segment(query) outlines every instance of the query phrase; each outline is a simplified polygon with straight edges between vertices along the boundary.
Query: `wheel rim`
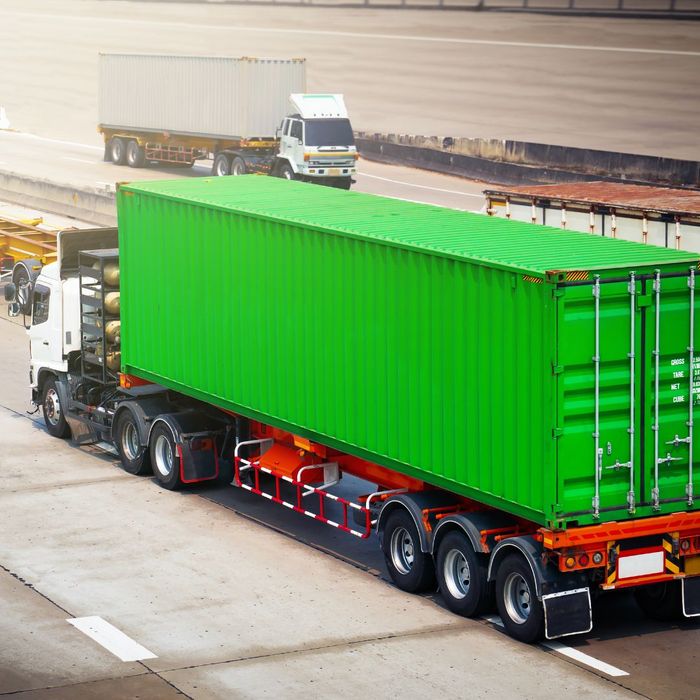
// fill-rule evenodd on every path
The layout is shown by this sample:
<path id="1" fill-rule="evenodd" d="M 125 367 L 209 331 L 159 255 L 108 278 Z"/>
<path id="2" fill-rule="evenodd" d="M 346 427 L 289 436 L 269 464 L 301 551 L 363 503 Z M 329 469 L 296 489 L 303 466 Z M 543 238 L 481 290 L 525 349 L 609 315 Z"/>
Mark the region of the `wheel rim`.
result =
<path id="1" fill-rule="evenodd" d="M 133 461 L 137 458 L 139 450 L 139 445 L 138 434 L 135 426 L 132 422 L 128 422 L 123 431 L 121 444 L 123 453 L 124 453 L 128 460 Z"/>
<path id="2" fill-rule="evenodd" d="M 445 559 L 443 570 L 446 585 L 451 596 L 456 599 L 462 599 L 466 597 L 469 591 L 471 578 L 470 570 L 468 562 L 464 554 L 459 549 L 452 549 L 448 553 Z"/>
<path id="3" fill-rule="evenodd" d="M 510 618 L 517 624 L 524 624 L 528 620 L 532 610 L 531 605 L 531 593 L 529 585 L 523 576 L 519 573 L 515 572 L 511 572 L 506 579 L 504 586 L 504 601 L 506 610 Z"/>
<path id="4" fill-rule="evenodd" d="M 60 400 L 55 389 L 51 388 L 46 393 L 44 401 L 44 407 L 45 415 L 48 421 L 52 426 L 56 426 L 59 422 L 61 417 L 61 411 Z"/>
<path id="5" fill-rule="evenodd" d="M 226 162 L 224 158 L 218 158 L 216 165 L 216 172 L 217 176 L 225 176 L 229 174 L 229 169 Z"/>
<path id="6" fill-rule="evenodd" d="M 282 172 L 282 176 L 284 179 L 291 180 L 293 179 L 293 175 L 292 171 L 288 168 L 284 168 Z"/>
<path id="7" fill-rule="evenodd" d="M 128 144 L 126 157 L 129 165 L 133 165 L 136 161 L 137 157 L 137 149 L 138 147 L 136 143 L 132 141 Z"/>
<path id="8" fill-rule="evenodd" d="M 240 161 L 234 161 L 232 168 L 232 175 L 239 176 L 245 174 L 245 164 Z"/>
<path id="9" fill-rule="evenodd" d="M 158 471 L 162 476 L 167 477 L 172 473 L 173 467 L 173 455 L 170 442 L 165 435 L 159 435 L 156 440 L 155 447 L 155 460 Z"/>
<path id="10" fill-rule="evenodd" d="M 390 543 L 390 554 L 393 565 L 401 574 L 406 574 L 410 573 L 414 562 L 415 550 L 413 539 L 407 528 L 399 527 L 392 533 Z"/>
<path id="11" fill-rule="evenodd" d="M 112 160 L 116 162 L 122 158 L 123 152 L 123 148 L 121 142 L 115 141 L 112 146 Z"/>

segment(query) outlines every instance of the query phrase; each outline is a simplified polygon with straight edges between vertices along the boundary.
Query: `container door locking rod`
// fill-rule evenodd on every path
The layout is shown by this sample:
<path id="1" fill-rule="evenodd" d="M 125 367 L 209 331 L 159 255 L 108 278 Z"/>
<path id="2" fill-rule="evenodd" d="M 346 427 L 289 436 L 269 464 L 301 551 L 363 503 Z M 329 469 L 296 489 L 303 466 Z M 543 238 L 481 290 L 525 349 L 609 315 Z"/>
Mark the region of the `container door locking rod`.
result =
<path id="1" fill-rule="evenodd" d="M 695 299 L 695 272 L 694 268 L 690 268 L 690 272 L 688 280 L 689 294 L 690 317 L 689 326 L 689 344 L 688 348 L 690 368 L 689 369 L 689 399 L 688 434 L 687 441 L 689 449 L 688 468 L 688 483 L 686 487 L 687 502 L 688 506 L 692 506 L 694 501 L 693 476 L 693 462 L 694 458 L 693 441 L 694 413 L 694 385 L 695 381 L 694 352 L 694 321 Z"/>
<path id="2" fill-rule="evenodd" d="M 659 510 L 659 464 L 671 461 L 670 455 L 661 461 L 659 457 L 659 387 L 660 345 L 660 303 L 661 287 L 660 270 L 655 270 L 653 289 L 655 297 L 655 345 L 652 354 L 654 358 L 654 422 L 652 426 L 654 433 L 654 486 L 651 493 L 652 507 L 655 510 Z"/>
<path id="3" fill-rule="evenodd" d="M 631 271 L 628 286 L 628 291 L 630 299 L 630 346 L 628 354 L 630 369 L 629 398 L 630 402 L 628 434 L 629 438 L 629 461 L 623 463 L 618 460 L 612 465 L 606 466 L 605 469 L 618 471 L 624 468 L 629 469 L 629 489 L 627 495 L 628 512 L 632 514 L 636 508 L 634 473 L 635 425 L 635 318 L 636 278 L 635 273 Z M 598 454 L 602 456 L 602 449 L 599 449 Z"/>
<path id="4" fill-rule="evenodd" d="M 595 479 L 594 496 L 592 501 L 593 517 L 599 519 L 600 511 L 600 481 L 602 474 L 602 457 L 603 451 L 600 447 L 600 427 L 599 422 L 600 400 L 600 276 L 595 274 L 595 280 L 592 290 L 594 301 L 594 355 L 592 359 L 594 366 L 594 430 L 593 434 L 594 442 L 594 469 Z"/>

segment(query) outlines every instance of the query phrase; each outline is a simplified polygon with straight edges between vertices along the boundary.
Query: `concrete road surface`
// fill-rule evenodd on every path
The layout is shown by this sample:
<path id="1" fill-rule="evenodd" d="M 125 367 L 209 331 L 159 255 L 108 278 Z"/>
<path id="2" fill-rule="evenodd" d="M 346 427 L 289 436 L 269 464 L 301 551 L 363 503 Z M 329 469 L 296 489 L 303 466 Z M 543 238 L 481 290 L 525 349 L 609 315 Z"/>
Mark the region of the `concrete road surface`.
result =
<path id="1" fill-rule="evenodd" d="M 696 658 L 700 628 L 694 623 L 662 624 L 645 619 L 628 593 L 608 595 L 595 604 L 593 633 L 529 648 L 506 637 L 496 620 L 464 620 L 445 611 L 439 595 L 409 596 L 389 583 L 376 539 L 359 540 L 230 486 L 203 485 L 178 493 L 166 492 L 149 479 L 124 474 L 114 457 L 97 447 L 75 447 L 47 435 L 40 414 L 28 415 L 27 338 L 19 322 L 5 318 L 4 308 L 0 316 L 0 693 L 41 700 L 172 698 L 179 691 L 192 698 L 275 697 L 327 698 L 349 689 L 362 696 L 414 698 L 437 694 L 469 698 L 636 697 L 686 700 L 696 696 L 700 678 Z M 65 620 L 96 617 L 116 628 L 101 646 Z M 125 662 L 114 654 L 139 644 L 149 657 Z M 367 486 L 346 478 L 342 495 L 367 491 Z"/>
<path id="2" fill-rule="evenodd" d="M 345 92 L 355 128 L 372 131 L 507 138 L 700 160 L 696 123 L 700 104 L 700 24 L 694 22 L 458 12 L 297 7 L 273 7 L 180 3 L 121 2 L 86 0 L 3 0 L 0 9 L 0 101 L 15 129 L 97 145 L 97 55 L 99 51 L 156 52 L 308 58 L 308 90 Z"/>
<path id="3" fill-rule="evenodd" d="M 350 691 L 358 696 L 414 698 L 437 694 L 454 697 L 545 698 L 568 695 L 581 698 L 638 697 L 611 679 L 601 678 L 537 647 L 516 644 L 490 625 L 453 616 L 427 598 L 403 594 L 378 577 L 254 522 L 193 492 L 173 493 L 122 472 L 112 458 L 50 438 L 39 424 L 14 408 L 22 405 L 14 372 L 25 345 L 22 327 L 0 318 L 0 432 L 2 447 L 0 454 L 0 694 L 21 698 L 174 698 L 183 695 L 193 698 L 325 698 Z M 96 624 L 109 629 L 98 641 L 82 631 Z"/>
<path id="4" fill-rule="evenodd" d="M 115 182 L 207 176 L 211 170 L 211 161 L 198 161 L 192 169 L 174 168 L 156 165 L 138 169 L 106 163 L 102 160 L 102 147 L 94 145 L 14 132 L 0 131 L 0 170 L 86 189 L 113 187 Z M 360 159 L 354 190 L 471 211 L 481 209 L 484 205 L 483 190 L 486 185 L 461 178 L 411 168 L 392 166 Z"/>

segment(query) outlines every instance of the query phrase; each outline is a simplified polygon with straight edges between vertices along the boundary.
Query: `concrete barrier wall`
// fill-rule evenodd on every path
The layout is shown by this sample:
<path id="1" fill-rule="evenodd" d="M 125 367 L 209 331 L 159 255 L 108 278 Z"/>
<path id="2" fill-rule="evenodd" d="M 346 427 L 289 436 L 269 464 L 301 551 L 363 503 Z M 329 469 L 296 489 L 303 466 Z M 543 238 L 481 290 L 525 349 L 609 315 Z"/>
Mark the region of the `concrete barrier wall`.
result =
<path id="1" fill-rule="evenodd" d="M 507 140 L 468 138 L 433 137 L 358 132 L 355 140 L 363 157 L 372 160 L 421 168 L 501 184 L 548 184 L 587 180 L 604 180 L 666 185 L 677 187 L 700 187 L 700 163 L 659 157 Z"/>
<path id="2" fill-rule="evenodd" d="M 77 187 L 29 177 L 25 175 L 0 170 L 0 199 L 38 210 L 75 218 L 100 226 L 116 226 L 116 209 L 114 192 Z"/>

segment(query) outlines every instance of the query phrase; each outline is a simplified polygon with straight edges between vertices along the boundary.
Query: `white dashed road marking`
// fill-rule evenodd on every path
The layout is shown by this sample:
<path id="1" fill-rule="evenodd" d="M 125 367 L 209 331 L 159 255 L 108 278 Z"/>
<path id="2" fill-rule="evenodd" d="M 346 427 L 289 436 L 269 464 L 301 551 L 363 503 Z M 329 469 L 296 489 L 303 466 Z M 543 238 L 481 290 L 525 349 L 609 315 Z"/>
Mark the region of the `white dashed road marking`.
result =
<path id="1" fill-rule="evenodd" d="M 66 619 L 69 623 L 102 646 L 123 661 L 128 662 L 157 658 L 157 656 L 99 616 Z"/>
<path id="2" fill-rule="evenodd" d="M 557 641 L 554 640 L 541 642 L 541 646 L 549 649 L 609 676 L 614 677 L 629 676 L 629 673 L 571 647 L 569 647 Z M 498 626 L 503 627 L 503 622 L 499 616 L 489 615 L 481 618 Z"/>

